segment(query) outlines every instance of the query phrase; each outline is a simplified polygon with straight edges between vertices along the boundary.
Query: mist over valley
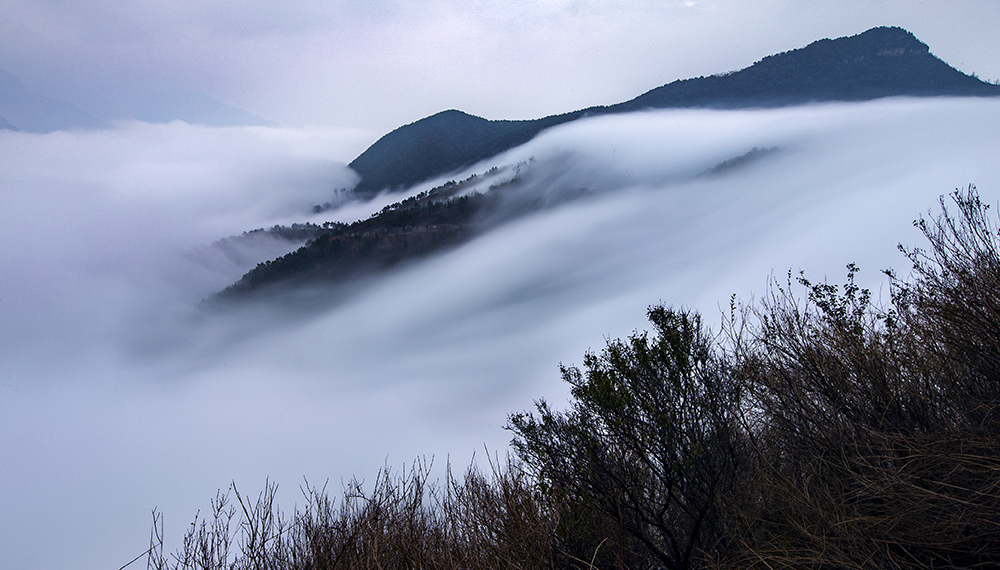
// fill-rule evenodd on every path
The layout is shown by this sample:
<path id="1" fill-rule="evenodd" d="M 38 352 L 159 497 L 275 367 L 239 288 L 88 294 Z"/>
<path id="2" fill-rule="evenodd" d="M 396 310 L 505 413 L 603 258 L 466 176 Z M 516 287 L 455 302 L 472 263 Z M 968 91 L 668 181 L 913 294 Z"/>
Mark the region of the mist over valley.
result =
<path id="1" fill-rule="evenodd" d="M 8 192 L 2 221 L 4 273 L 2 325 L 3 346 L 3 479 L 23 492 L 3 495 L 5 551 L 22 553 L 18 562 L 31 568 L 29 553 L 15 547 L 58 516 L 78 530 L 66 537 L 66 562 L 88 552 L 94 567 L 117 562 L 147 538 L 148 509 L 156 505 L 177 523 L 232 480 L 251 487 L 269 477 L 283 484 L 292 503 L 297 480 L 370 474 L 387 460 L 394 465 L 424 454 L 461 463 L 484 444 L 501 452 L 510 436 L 501 429 L 507 414 L 542 396 L 557 403 L 565 398 L 555 365 L 578 361 L 585 350 L 644 326 L 644 308 L 659 301 L 699 309 L 711 323 L 732 294 L 746 299 L 766 288 L 768 277 L 802 269 L 815 278 L 841 279 L 845 263 L 858 263 L 863 283 L 879 289 L 883 267 L 907 268 L 895 245 L 918 240 L 909 223 L 953 187 L 975 181 L 988 201 L 996 202 L 999 102 L 979 99 L 904 99 L 754 111 L 662 111 L 597 118 L 555 129 L 495 159 L 498 166 L 533 160 L 528 183 L 536 193 L 588 189 L 588 195 L 519 218 L 462 245 L 355 284 L 343 301 L 318 311 L 254 303 L 222 312 L 205 310 L 200 301 L 233 282 L 254 262 L 249 254 L 234 263 L 210 244 L 247 228 L 326 219 L 308 209 L 350 178 L 347 168 L 316 158 L 346 155 L 336 135 L 270 130 L 218 130 L 138 124 L 124 129 L 77 134 L 0 134 L 8 160 L 1 173 Z M 755 147 L 780 149 L 744 165 L 707 177 L 700 174 Z M 275 254 L 274 243 L 255 244 L 262 260 Z M 485 172 L 491 163 L 471 166 L 468 173 Z M 281 201 L 268 190 L 284 183 Z M 246 158 L 265 151 L 269 161 Z M 87 513 L 107 513 L 97 522 Z"/>
<path id="2" fill-rule="evenodd" d="M 507 414 L 529 408 L 538 397 L 560 405 L 568 396 L 558 365 L 580 362 L 585 351 L 646 326 L 646 307 L 659 303 L 698 310 L 710 327 L 721 320 L 731 297 L 748 301 L 800 270 L 815 281 L 843 282 L 849 262 L 860 266 L 857 283 L 888 296 L 882 269 L 910 270 L 896 244 L 921 245 L 913 220 L 936 206 L 939 196 L 974 182 L 989 205 L 1000 201 L 1000 97 L 892 96 L 853 100 L 810 99 L 795 105 L 685 105 L 582 114 L 496 146 L 491 138 L 468 153 L 354 194 L 367 173 L 350 166 L 374 146 L 371 132 L 331 127 L 229 126 L 124 121 L 108 127 L 37 133 L 0 128 L 0 268 L 0 481 L 0 549 L 11 568 L 118 568 L 148 545 L 151 508 L 165 514 L 170 547 L 195 513 L 231 481 L 254 494 L 268 480 L 279 482 L 282 502 L 295 506 L 300 482 L 372 477 L 383 464 L 403 465 L 422 455 L 463 467 L 475 453 L 507 452 Z M 58 549 L 38 545 L 55 528 L 61 529 Z"/>

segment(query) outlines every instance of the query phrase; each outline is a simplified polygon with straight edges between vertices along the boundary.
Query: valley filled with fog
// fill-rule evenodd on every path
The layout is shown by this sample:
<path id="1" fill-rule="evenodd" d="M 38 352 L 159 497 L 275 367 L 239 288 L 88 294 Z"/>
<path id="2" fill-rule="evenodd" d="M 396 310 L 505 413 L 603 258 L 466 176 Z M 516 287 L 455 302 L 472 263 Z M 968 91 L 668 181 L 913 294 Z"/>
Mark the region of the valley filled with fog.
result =
<path id="1" fill-rule="evenodd" d="M 124 123 L 107 130 L 34 134 L 0 131 L 2 203 L 0 210 L 0 461 L 0 548 L 7 566 L 21 568 L 117 568 L 147 548 L 152 508 L 165 514 L 168 546 L 176 545 L 194 514 L 232 482 L 254 496 L 269 479 L 280 484 L 280 498 L 291 510 L 304 477 L 334 489 L 353 475 L 370 479 L 385 463 L 399 467 L 422 455 L 463 469 L 474 453 L 506 453 L 505 417 L 544 397 L 555 405 L 566 400 L 557 364 L 581 363 L 584 352 L 645 326 L 645 308 L 659 302 L 698 309 L 716 331 L 732 294 L 746 303 L 791 272 L 841 283 L 851 262 L 860 266 L 859 283 L 887 296 L 883 268 L 905 276 L 909 266 L 896 244 L 923 245 L 912 220 L 937 209 L 937 197 L 973 182 L 990 205 L 1000 200 L 1000 101 L 968 99 L 890 99 L 871 102 L 746 111 L 669 110 L 586 119 L 558 127 L 498 157 L 398 194 L 316 213 L 312 210 L 358 179 L 345 165 L 371 142 L 364 133 L 321 129 L 229 128 Z M 360 219 L 407 195 L 507 165 L 518 165 L 519 191 L 549 206 L 499 226 L 456 249 L 348 285 L 338 299 L 316 303 L 260 300 L 223 308 L 203 301 L 256 265 L 301 245 L 262 236 L 221 247 L 218 240 L 270 225 Z"/>

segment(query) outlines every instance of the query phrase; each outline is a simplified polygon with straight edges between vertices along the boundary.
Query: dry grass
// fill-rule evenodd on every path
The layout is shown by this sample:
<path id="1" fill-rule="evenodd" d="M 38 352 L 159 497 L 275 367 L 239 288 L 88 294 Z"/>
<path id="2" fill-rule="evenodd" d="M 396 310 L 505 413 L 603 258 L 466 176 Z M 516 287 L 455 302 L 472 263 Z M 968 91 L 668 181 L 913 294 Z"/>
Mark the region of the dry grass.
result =
<path id="1" fill-rule="evenodd" d="M 346 485 L 338 498 L 331 498 L 325 487 L 304 486 L 305 507 L 285 516 L 274 503 L 276 485 L 271 484 L 252 502 L 234 487 L 227 493 L 216 496 L 209 517 L 194 520 L 185 536 L 182 547 L 173 554 L 164 554 L 161 519 L 154 513 L 154 531 L 148 566 L 156 570 L 370 569 L 381 570 L 429 568 L 440 569 L 504 569 L 547 568 L 555 566 L 550 540 L 554 518 L 523 471 L 511 460 L 501 467 L 494 462 L 488 476 L 471 466 L 460 480 L 449 473 L 441 486 L 429 481 L 430 463 L 418 460 L 408 471 L 398 474 L 383 468 L 370 488 L 355 479 Z"/>

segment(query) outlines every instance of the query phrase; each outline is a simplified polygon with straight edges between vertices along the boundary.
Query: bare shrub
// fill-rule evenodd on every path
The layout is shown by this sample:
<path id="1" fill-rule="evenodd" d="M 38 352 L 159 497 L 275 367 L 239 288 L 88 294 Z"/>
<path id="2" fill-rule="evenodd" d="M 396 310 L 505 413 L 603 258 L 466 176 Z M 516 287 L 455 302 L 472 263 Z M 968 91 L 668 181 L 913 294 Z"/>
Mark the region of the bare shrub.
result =
<path id="1" fill-rule="evenodd" d="M 1000 398 L 1000 269 L 997 232 L 988 220 L 973 187 L 952 195 L 960 211 L 956 218 L 942 205 L 942 214 L 933 221 L 917 220 L 932 246 L 930 250 L 906 250 L 915 267 L 910 281 L 892 278 L 892 303 L 887 309 L 872 305 L 869 293 L 853 285 L 854 267 L 849 266 L 847 283 L 841 288 L 800 279 L 808 298 L 802 302 L 785 287 L 776 287 L 755 312 L 756 326 L 742 342 L 737 368 L 752 397 L 756 460 L 743 479 L 757 484 L 743 486 L 730 511 L 739 542 L 724 565 L 742 568 L 985 568 L 1000 565 L 1000 428 L 996 411 Z"/>

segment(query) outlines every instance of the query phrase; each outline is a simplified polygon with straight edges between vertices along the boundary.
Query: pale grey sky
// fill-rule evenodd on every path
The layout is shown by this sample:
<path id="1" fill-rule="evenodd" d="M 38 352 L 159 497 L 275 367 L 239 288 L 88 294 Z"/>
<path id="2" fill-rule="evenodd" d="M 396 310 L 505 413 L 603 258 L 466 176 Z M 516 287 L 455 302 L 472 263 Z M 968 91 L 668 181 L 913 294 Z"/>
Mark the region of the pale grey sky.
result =
<path id="1" fill-rule="evenodd" d="M 116 101 L 143 97 L 151 93 L 196 90 L 284 125 L 320 125 L 369 129 L 374 135 L 449 107 L 491 118 L 531 118 L 593 105 L 618 102 L 675 79 L 722 72 L 747 66 L 765 55 L 800 47 L 816 39 L 855 34 L 877 25 L 898 25 L 911 30 L 941 58 L 960 69 L 987 79 L 1000 79 L 999 1 L 993 0 L 819 0 L 431 0 L 419 2 L 326 0 L 236 2 L 231 0 L 109 1 L 2 0 L 0 7 L 0 66 L 47 95 L 91 108 L 114 106 Z"/>

